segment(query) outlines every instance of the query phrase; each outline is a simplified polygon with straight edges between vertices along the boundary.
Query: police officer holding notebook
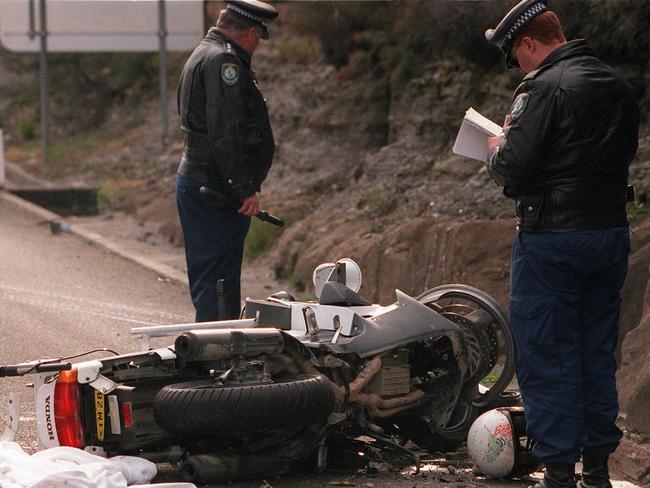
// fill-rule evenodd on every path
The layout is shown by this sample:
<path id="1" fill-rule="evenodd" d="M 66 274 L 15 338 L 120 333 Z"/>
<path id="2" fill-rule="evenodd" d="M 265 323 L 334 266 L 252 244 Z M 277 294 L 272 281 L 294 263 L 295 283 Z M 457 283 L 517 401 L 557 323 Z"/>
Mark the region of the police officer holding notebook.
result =
<path id="1" fill-rule="evenodd" d="M 508 67 L 518 67 L 525 75 L 516 91 L 504 128 L 504 136 L 490 138 L 487 169 L 496 183 L 503 186 L 505 195 L 516 201 L 518 226 L 512 252 L 510 318 L 517 351 L 517 375 L 523 398 L 528 434 L 536 443 L 532 453 L 547 466 L 545 476 L 536 488 L 575 488 L 575 463 L 581 459 L 584 465 L 581 485 L 586 488 L 611 488 L 607 467 L 608 456 L 617 448 L 621 434 L 615 423 L 618 412 L 614 352 L 618 340 L 619 294 L 626 276 L 630 239 L 626 212 L 628 167 L 637 149 L 639 115 L 631 89 L 619 74 L 596 58 L 584 39 L 567 42 L 557 16 L 548 9 L 548 0 L 521 0 L 503 19 L 496 28 L 486 31 L 486 40 L 502 49 Z"/>
<path id="2" fill-rule="evenodd" d="M 244 243 L 250 224 L 250 218 L 260 211 L 259 191 L 271 166 L 274 152 L 274 141 L 265 101 L 259 90 L 251 64 L 251 58 L 261 39 L 270 38 L 266 22 L 277 17 L 278 13 L 272 5 L 256 0 L 230 0 L 221 12 L 215 27 L 211 28 L 186 62 L 180 81 L 177 100 L 182 129 L 185 134 L 185 147 L 177 174 L 177 206 L 185 240 L 185 250 L 191 296 L 196 310 L 196 322 L 237 318 L 240 312 L 240 278 Z M 224 279 L 222 306 L 218 307 L 217 282 Z M 209 194 L 220 195 L 221 199 L 210 198 L 200 187 L 209 187 Z"/>

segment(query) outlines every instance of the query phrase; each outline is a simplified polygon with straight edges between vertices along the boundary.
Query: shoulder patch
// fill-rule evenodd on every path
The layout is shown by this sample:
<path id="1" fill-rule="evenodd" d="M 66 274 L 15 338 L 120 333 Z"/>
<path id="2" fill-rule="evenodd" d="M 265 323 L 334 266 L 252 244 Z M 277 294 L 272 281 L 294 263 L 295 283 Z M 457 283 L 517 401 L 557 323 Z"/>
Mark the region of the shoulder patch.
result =
<path id="1" fill-rule="evenodd" d="M 226 84 L 231 86 L 237 83 L 239 79 L 239 66 L 234 63 L 223 63 L 221 70 L 221 75 L 222 79 Z"/>
<path id="2" fill-rule="evenodd" d="M 526 110 L 529 99 L 529 93 L 522 93 L 517 96 L 512 105 L 511 110 L 510 116 L 513 123 L 522 116 Z"/>

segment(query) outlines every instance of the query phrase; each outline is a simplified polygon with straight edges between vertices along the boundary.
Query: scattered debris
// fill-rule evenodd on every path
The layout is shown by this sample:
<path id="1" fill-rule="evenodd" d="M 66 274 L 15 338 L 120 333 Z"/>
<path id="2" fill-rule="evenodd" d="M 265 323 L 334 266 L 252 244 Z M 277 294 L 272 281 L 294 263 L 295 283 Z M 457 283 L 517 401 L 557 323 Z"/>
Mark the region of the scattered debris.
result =
<path id="1" fill-rule="evenodd" d="M 57 235 L 63 233 L 69 233 L 70 231 L 70 225 L 68 222 L 62 221 L 53 220 L 49 222 L 49 223 L 52 234 Z"/>

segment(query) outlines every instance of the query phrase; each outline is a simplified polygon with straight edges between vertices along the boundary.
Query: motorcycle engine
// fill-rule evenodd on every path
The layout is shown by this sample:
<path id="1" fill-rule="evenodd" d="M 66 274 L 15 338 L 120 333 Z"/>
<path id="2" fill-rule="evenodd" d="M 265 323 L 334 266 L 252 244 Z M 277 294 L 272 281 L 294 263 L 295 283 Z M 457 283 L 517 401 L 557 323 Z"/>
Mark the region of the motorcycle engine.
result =
<path id="1" fill-rule="evenodd" d="M 382 365 L 380 369 L 368 385 L 368 390 L 383 397 L 390 397 L 404 395 L 409 393 L 411 385 L 409 357 L 409 350 L 405 348 L 401 348 L 390 352 L 382 358 Z"/>

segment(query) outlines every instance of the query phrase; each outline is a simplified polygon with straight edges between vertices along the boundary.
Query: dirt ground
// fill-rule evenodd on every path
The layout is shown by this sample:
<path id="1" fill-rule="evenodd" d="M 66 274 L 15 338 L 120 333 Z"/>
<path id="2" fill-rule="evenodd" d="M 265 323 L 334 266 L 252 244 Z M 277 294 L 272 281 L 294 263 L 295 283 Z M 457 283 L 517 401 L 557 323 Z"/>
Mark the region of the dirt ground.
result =
<path id="1" fill-rule="evenodd" d="M 298 468 L 291 472 L 280 476 L 271 476 L 258 480 L 231 482 L 213 486 L 231 486 L 239 488 L 322 488 L 336 486 L 343 486 L 363 488 L 425 488 L 429 487 L 462 488 L 476 486 L 482 486 L 492 488 L 522 487 L 529 486 L 540 478 L 542 474 L 536 474 L 531 477 L 508 481 L 501 480 L 495 481 L 475 472 L 466 458 L 455 460 L 429 457 L 422 462 L 419 471 L 412 465 L 404 466 L 397 462 L 379 461 L 361 469 L 329 469 L 322 473 L 317 473 L 312 470 Z M 163 467 L 156 481 L 163 481 L 177 479 L 170 467 Z M 633 485 L 622 484 L 616 488 L 633 488 Z"/>

